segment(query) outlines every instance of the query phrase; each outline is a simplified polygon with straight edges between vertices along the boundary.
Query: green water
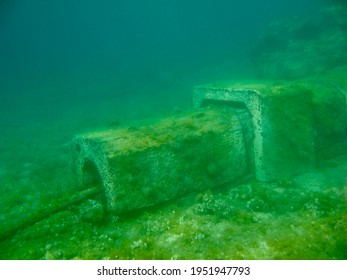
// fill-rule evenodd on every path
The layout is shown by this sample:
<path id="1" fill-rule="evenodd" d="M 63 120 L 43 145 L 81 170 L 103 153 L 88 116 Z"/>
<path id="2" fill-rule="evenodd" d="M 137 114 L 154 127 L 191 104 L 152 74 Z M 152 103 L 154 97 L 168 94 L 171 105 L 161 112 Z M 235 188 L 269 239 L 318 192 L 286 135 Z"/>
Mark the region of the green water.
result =
<path id="1" fill-rule="evenodd" d="M 207 83 L 218 83 L 223 80 L 241 81 L 259 78 L 250 57 L 254 46 L 263 53 L 272 52 L 274 56 L 261 56 L 261 60 L 276 57 L 284 63 L 286 52 L 279 53 L 258 41 L 268 24 L 283 19 L 315 17 L 323 6 L 339 1 L 307 1 L 301 3 L 269 1 L 264 4 L 257 1 L 218 1 L 212 5 L 210 1 L 174 1 L 166 4 L 155 0 L 150 6 L 142 1 L 105 1 L 105 4 L 53 1 L 44 4 L 36 1 L 30 5 L 23 1 L 3 1 L 0 5 L 0 59 L 0 191 L 0 233 L 21 224 L 78 191 L 72 153 L 71 142 L 74 136 L 89 131 L 129 126 L 135 121 L 170 117 L 174 114 L 191 108 L 192 86 Z M 251 176 L 221 189 L 209 189 L 129 215 L 115 216 L 104 212 L 103 206 L 87 199 L 80 204 L 73 205 L 30 226 L 23 228 L 0 241 L 0 259 L 347 259 L 346 182 L 347 158 L 345 153 L 323 160 L 311 172 L 269 183 L 259 183 Z M 342 50 L 334 63 L 320 59 L 321 70 L 310 72 L 310 63 L 286 68 L 276 61 L 260 70 L 263 80 L 303 78 L 314 75 L 312 79 L 320 81 L 320 75 L 324 75 L 325 84 L 337 84 L 343 89 L 347 89 L 345 71 L 332 71 L 347 64 Z M 347 39 L 342 31 L 327 39 L 327 44 L 343 50 Z M 309 40 L 306 51 L 316 52 L 319 57 L 333 53 L 319 41 L 320 49 Z M 330 119 L 325 122 L 334 127 L 335 119 Z M 277 76 L 269 76 L 280 69 L 284 70 Z M 288 53 L 295 54 L 296 44 Z M 293 72 L 302 74 L 294 77 Z"/>

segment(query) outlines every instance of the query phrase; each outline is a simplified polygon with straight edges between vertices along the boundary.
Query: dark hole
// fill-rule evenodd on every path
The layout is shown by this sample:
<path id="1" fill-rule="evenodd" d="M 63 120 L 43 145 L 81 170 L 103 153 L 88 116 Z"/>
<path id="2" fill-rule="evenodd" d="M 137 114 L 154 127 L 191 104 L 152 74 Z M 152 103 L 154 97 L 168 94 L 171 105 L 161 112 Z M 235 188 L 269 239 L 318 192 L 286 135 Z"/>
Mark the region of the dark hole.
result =
<path id="1" fill-rule="evenodd" d="M 216 100 L 204 100 L 202 104 L 202 106 L 210 105 L 215 106 L 226 106 L 238 109 L 247 109 L 245 103 L 236 101 L 232 101 Z"/>
<path id="2" fill-rule="evenodd" d="M 83 167 L 83 181 L 86 188 L 89 187 L 102 187 L 102 180 L 97 168 L 94 162 L 90 161 L 91 160 L 86 160 Z"/>

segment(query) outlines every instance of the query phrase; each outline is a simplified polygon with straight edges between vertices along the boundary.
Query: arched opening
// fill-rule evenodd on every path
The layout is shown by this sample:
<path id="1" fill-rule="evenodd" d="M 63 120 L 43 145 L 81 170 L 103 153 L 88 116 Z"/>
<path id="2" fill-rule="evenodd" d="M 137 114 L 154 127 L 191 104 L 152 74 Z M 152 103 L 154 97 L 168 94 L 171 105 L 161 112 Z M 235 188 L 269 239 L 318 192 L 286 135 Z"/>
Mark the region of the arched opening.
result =
<path id="1" fill-rule="evenodd" d="M 95 187 L 102 188 L 103 186 L 102 179 L 98 170 L 94 162 L 88 159 L 86 159 L 84 163 L 82 171 L 83 175 L 83 184 L 84 188 Z"/>

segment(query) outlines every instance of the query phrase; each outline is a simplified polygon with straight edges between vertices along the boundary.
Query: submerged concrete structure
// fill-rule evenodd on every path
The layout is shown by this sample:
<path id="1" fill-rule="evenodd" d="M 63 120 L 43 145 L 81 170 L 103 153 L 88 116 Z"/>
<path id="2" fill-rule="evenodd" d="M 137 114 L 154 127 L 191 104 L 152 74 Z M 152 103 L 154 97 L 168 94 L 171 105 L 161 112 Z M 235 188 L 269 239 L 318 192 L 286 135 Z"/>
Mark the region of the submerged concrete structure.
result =
<path id="1" fill-rule="evenodd" d="M 74 141 L 77 177 L 81 186 L 92 186 L 99 185 L 104 191 L 109 210 L 117 214 L 157 204 L 193 192 L 232 184 L 239 179 L 254 172 L 257 181 L 266 182 L 289 178 L 297 174 L 308 172 L 317 166 L 322 159 L 335 156 L 346 151 L 346 97 L 333 87 L 329 87 L 307 82 L 274 85 L 263 83 L 241 84 L 227 84 L 215 86 L 200 86 L 193 89 L 193 110 L 134 127 L 126 127 L 96 131 L 77 136 Z"/>
<path id="2" fill-rule="evenodd" d="M 217 87 L 209 85 L 194 88 L 193 97 L 193 106 L 197 108 L 214 105 L 232 107 L 238 107 L 243 106 L 248 109 L 252 117 L 253 135 L 253 156 L 256 179 L 263 182 L 267 182 L 276 180 L 312 170 L 318 164 L 320 159 L 333 156 L 346 151 L 346 98 L 341 90 L 336 90 L 332 87 L 306 82 L 275 85 L 264 84 L 222 85 Z"/>
<path id="3" fill-rule="evenodd" d="M 222 88 L 204 87 L 198 87 L 194 89 L 193 98 L 194 107 L 199 107 L 206 106 L 210 104 L 217 104 L 220 106 L 243 106 L 248 109 L 252 117 L 252 122 L 254 137 L 253 151 L 254 167 L 256 178 L 260 181 L 271 181 L 290 176 L 310 170 L 315 164 L 315 159 L 314 136 L 312 122 L 312 93 L 306 89 L 301 87 L 267 87 L 266 85 L 246 86 L 240 87 L 234 86 Z"/>
<path id="4" fill-rule="evenodd" d="M 178 197 L 191 192 L 217 187 L 234 181 L 250 173 L 245 138 L 240 121 L 232 108 L 205 109 L 196 110 L 138 127 L 126 127 L 114 130 L 100 130 L 75 137 L 74 146 L 76 157 L 77 176 L 81 186 L 100 185 L 104 190 L 107 202 L 108 209 L 117 214 L 140 208 L 149 206 Z"/>

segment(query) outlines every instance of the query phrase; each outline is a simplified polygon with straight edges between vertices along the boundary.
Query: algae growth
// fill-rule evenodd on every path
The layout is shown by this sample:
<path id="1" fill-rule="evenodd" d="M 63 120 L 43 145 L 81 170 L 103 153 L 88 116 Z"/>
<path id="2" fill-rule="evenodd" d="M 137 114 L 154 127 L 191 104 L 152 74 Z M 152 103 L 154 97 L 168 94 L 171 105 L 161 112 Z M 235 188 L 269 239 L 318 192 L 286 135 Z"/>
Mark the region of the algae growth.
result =
<path id="1" fill-rule="evenodd" d="M 281 179 L 275 182 L 261 183 L 255 180 L 253 176 L 247 176 L 242 179 L 217 185 L 205 181 L 206 186 L 173 200 L 135 211 L 123 213 L 119 215 L 106 211 L 106 203 L 102 195 L 86 199 L 80 205 L 70 205 L 61 211 L 18 231 L 14 236 L 1 241 L 0 250 L 2 259 L 346 259 L 347 246 L 346 195 L 345 182 L 346 178 L 347 156 L 343 155 L 320 161 L 319 167 L 299 175 Z M 137 150 L 149 150 L 160 145 L 179 143 L 180 150 L 189 150 L 195 142 L 200 145 L 197 137 L 193 142 L 184 140 L 189 133 L 208 134 L 225 124 L 223 114 L 230 113 L 229 109 L 225 112 L 205 109 L 167 117 L 158 121 L 118 129 L 119 135 L 135 135 L 134 140 L 141 144 L 136 151 L 127 149 L 128 145 L 117 148 L 124 158 L 124 148 L 128 156 L 135 155 Z M 48 207 L 54 207 L 57 192 L 33 197 L 33 189 L 26 195 L 21 195 L 22 201 L 18 201 L 18 195 L 8 196 L 1 206 L 10 214 L 2 215 L 3 225 L 9 227 L 32 215 L 37 215 Z M 122 170 L 127 172 L 123 177 L 135 176 L 129 187 L 139 181 L 147 181 L 150 185 L 152 180 L 143 173 L 132 169 L 133 162 L 129 168 L 121 166 Z M 151 139 L 149 132 L 155 133 L 152 128 L 160 126 L 168 135 L 154 138 L 155 143 L 142 140 L 140 136 L 144 134 Z M 203 162 L 198 162 L 208 174 L 219 177 L 215 167 L 209 167 Z M 212 127 L 205 126 L 199 127 L 199 120 L 212 115 Z M 193 171 L 198 172 L 194 178 L 204 178 L 199 168 L 192 168 L 191 161 L 186 159 L 186 165 Z M 60 199 L 69 196 L 78 191 L 75 186 L 70 190 L 62 190 Z M 182 172 L 177 176 L 174 187 L 184 182 L 184 176 L 193 176 Z M 216 153 L 214 159 L 211 154 L 208 159 L 209 164 L 221 161 L 220 154 Z M 179 123 L 178 131 L 185 130 L 184 135 L 167 129 Z M 32 175 L 42 171 L 42 164 L 31 169 Z M 65 182 L 73 181 L 73 174 L 67 173 Z M 65 156 L 72 159 L 71 150 L 65 150 Z M 110 130 L 105 130 L 106 135 L 112 134 Z M 32 213 L 23 215 L 22 210 Z M 34 184 L 35 176 L 30 179 Z M 52 186 L 60 182 L 51 182 Z M 56 166 L 58 170 L 65 170 Z M 67 191 L 71 194 L 62 194 Z"/>
<path id="2" fill-rule="evenodd" d="M 0 104 L 13 106 L 16 110 L 3 111 L 0 128 L 0 178 L 2 194 L 0 198 L 0 259 L 295 259 L 347 259 L 346 173 L 347 169 L 346 128 L 346 95 L 347 84 L 346 47 L 346 6 L 328 8 L 319 18 L 273 23 L 264 33 L 253 49 L 252 60 L 256 75 L 247 83 L 242 81 L 224 82 L 216 81 L 215 77 L 234 78 L 223 66 L 218 74 L 205 70 L 203 78 L 190 69 L 182 73 L 160 71 L 159 85 L 145 84 L 151 73 L 144 73 L 140 83 L 132 86 L 137 77 L 134 73 L 123 88 L 113 81 L 102 88 L 77 85 L 72 91 L 81 92 L 74 97 L 79 101 L 73 103 L 67 93 L 62 93 L 60 87 L 42 83 L 36 97 L 26 93 L 13 99 L 3 97 Z M 265 84 L 266 94 L 279 97 L 274 99 L 265 99 L 268 121 L 265 128 L 273 134 L 269 141 L 264 134 L 267 161 L 274 167 L 285 169 L 276 180 L 264 181 L 255 179 L 253 136 L 252 115 L 243 104 L 211 104 L 206 108 L 190 109 L 191 86 L 211 82 L 213 88 L 241 87 L 246 84 L 256 91 Z M 84 178 L 79 183 L 74 153 L 82 150 L 74 140 L 77 135 L 94 144 L 113 162 L 116 173 L 110 172 L 110 181 L 106 180 L 99 166 L 89 157 L 81 168 Z M 115 98 L 105 94 L 89 100 L 83 93 L 114 91 L 114 86 L 125 95 Z M 96 188 L 98 192 L 75 203 L 68 202 L 87 188 Z M 64 112 L 51 110 L 54 98 L 44 96 L 48 92 L 63 104 Z M 240 157 L 236 152 L 230 157 L 222 141 L 244 152 Z M 152 106 L 148 105 L 147 91 L 155 91 L 151 101 Z M 65 204 L 65 207 L 48 215 L 41 214 Z M 139 96 L 124 97 L 132 91 L 140 91 Z M 236 131 L 238 136 L 230 139 L 224 136 Z M 120 182 L 113 189 L 104 182 Z M 121 196 L 113 195 L 119 190 L 123 190 Z M 117 212 L 117 205 L 122 205 L 122 211 Z M 233 168 L 240 170 L 234 177 Z M 147 199 L 146 204 L 141 202 L 142 197 Z"/>
<path id="3" fill-rule="evenodd" d="M 343 173 L 346 169 L 346 157 L 326 162 L 325 167 L 312 173 L 298 176 L 291 179 L 284 179 L 278 183 L 262 184 L 254 181 L 246 182 L 217 191 L 205 191 L 167 205 L 151 209 L 129 217 L 123 216 L 118 219 L 114 217 L 98 217 L 98 210 L 90 207 L 91 201 L 79 207 L 73 207 L 36 224 L 34 227 L 23 230 L 9 241 L 1 243 L 2 257 L 8 259 L 346 259 L 347 255 L 346 235 L 345 194 Z M 95 218 L 92 222 L 84 216 L 84 211 L 89 211 Z"/>

